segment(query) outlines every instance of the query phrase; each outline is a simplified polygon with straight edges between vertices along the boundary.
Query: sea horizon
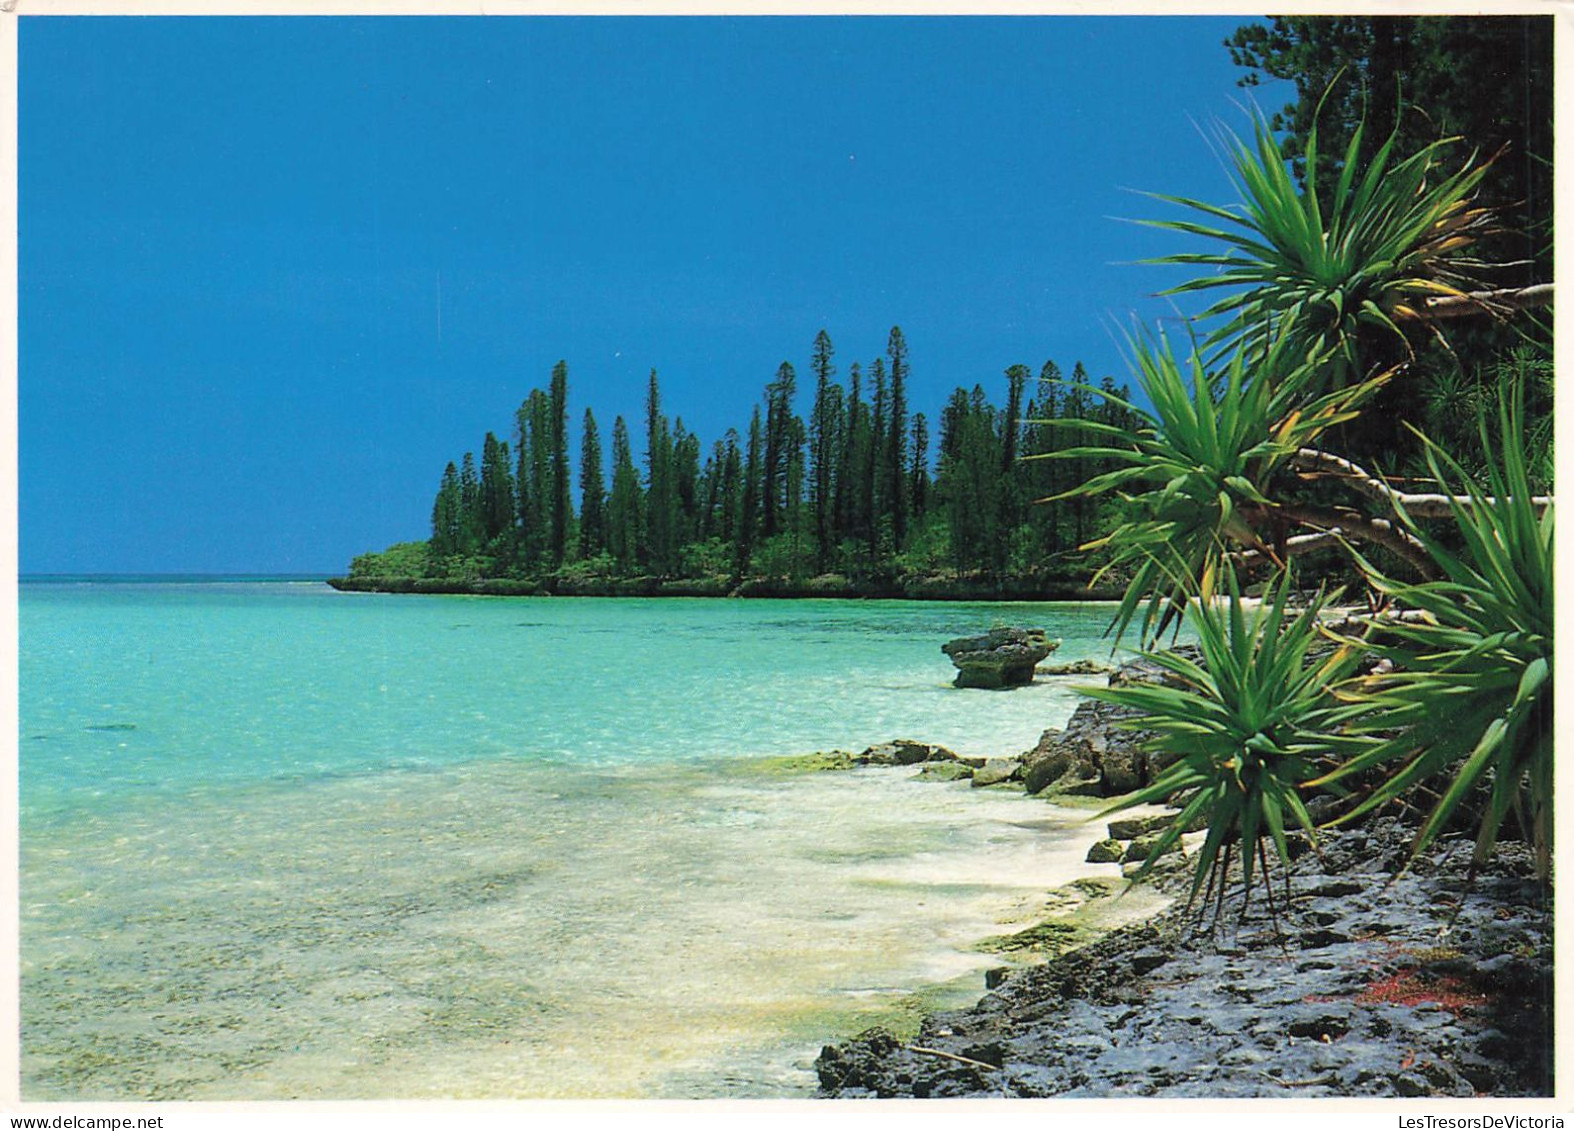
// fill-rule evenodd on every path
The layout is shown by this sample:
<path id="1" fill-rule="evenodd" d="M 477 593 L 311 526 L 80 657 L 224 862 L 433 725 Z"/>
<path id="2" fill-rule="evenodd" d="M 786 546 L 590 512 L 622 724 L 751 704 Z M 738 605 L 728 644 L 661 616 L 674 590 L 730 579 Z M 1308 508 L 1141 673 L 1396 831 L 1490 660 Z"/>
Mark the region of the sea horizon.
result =
<path id="1" fill-rule="evenodd" d="M 250 571 L 246 572 L 130 572 L 21 572 L 16 576 L 19 584 L 56 583 L 140 583 L 265 582 L 325 581 L 338 575 L 330 571 L 289 572 Z"/>

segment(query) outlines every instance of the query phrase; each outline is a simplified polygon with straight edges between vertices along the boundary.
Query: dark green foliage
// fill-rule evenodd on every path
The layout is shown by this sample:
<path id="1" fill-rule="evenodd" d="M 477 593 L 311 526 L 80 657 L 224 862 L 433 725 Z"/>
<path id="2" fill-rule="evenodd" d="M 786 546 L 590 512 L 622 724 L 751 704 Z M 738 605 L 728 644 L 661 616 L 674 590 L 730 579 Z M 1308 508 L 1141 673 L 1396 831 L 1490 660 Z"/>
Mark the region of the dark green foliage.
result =
<path id="1" fill-rule="evenodd" d="M 737 540 L 741 524 L 743 470 L 738 436 L 735 430 L 729 429 L 723 441 L 724 451 L 720 469 L 715 533 L 726 543 L 731 544 Z"/>
<path id="2" fill-rule="evenodd" d="M 807 436 L 803 420 L 793 415 L 788 422 L 785 472 L 784 477 L 784 506 L 785 530 L 791 550 L 794 567 L 791 576 L 799 577 L 807 574 L 808 564 L 816 556 L 805 552 L 806 544 L 814 532 L 805 529 L 804 494 L 806 475 L 805 448 Z"/>
<path id="3" fill-rule="evenodd" d="M 995 416 L 981 387 L 975 387 L 972 396 L 957 388 L 942 413 L 940 446 L 939 491 L 948 521 L 954 565 L 958 570 L 997 570 L 1001 564 L 1000 546 L 1002 444 L 996 431 Z"/>
<path id="4" fill-rule="evenodd" d="M 671 522 L 675 545 L 681 554 L 681 548 L 701 538 L 700 464 L 700 442 L 698 437 L 687 432 L 680 417 L 673 424 L 671 457 L 672 501 L 673 516 Z"/>
<path id="5" fill-rule="evenodd" d="M 1368 128 L 1355 160 L 1368 163 L 1384 139 L 1397 130 L 1399 154 L 1412 155 L 1442 137 L 1461 136 L 1482 156 L 1500 155 L 1482 186 L 1482 203 L 1504 213 L 1506 231 L 1486 246 L 1487 256 L 1499 262 L 1526 261 L 1499 277 L 1498 285 L 1522 285 L 1551 278 L 1553 26 L 1552 17 L 1408 16 L 1288 16 L 1239 28 L 1226 44 L 1235 63 L 1249 70 L 1241 85 L 1256 85 L 1262 75 L 1294 81 L 1297 98 L 1272 117 L 1271 129 L 1286 137 L 1285 150 L 1304 179 L 1308 140 L 1316 123 L 1325 152 L 1343 154 L 1363 120 Z M 1332 163 L 1317 174 L 1324 187 L 1341 171 Z"/>
<path id="6" fill-rule="evenodd" d="M 433 507 L 431 544 L 433 555 L 444 557 L 458 553 L 460 549 L 462 517 L 462 497 L 458 470 L 453 462 L 449 462 L 445 468 Z"/>
<path id="7" fill-rule="evenodd" d="M 516 412 L 517 437 L 519 446 L 516 485 L 519 516 L 518 555 L 520 563 L 528 569 L 540 569 L 549 562 L 552 551 L 552 512 L 555 489 L 552 482 L 552 407 L 548 394 L 539 389 L 533 389 Z"/>
<path id="8" fill-rule="evenodd" d="M 422 541 L 396 544 L 379 553 L 362 554 L 351 560 L 350 578 L 420 578 L 426 576 L 432 568 L 432 557 L 435 551 L 431 542 Z"/>
<path id="9" fill-rule="evenodd" d="M 791 405 L 796 391 L 796 375 L 792 365 L 784 360 L 778 368 L 775 380 L 766 389 L 766 411 L 763 460 L 762 512 L 762 534 L 768 539 L 783 527 L 788 463 L 792 458 L 790 447 L 794 442 L 794 418 Z"/>
<path id="10" fill-rule="evenodd" d="M 660 394 L 656 371 L 652 369 L 649 380 L 646 407 L 646 478 L 644 563 L 650 571 L 659 575 L 675 570 L 677 542 L 676 522 L 677 518 L 676 487 L 673 472 L 673 444 L 668 420 L 660 409 Z"/>
<path id="11" fill-rule="evenodd" d="M 458 539 L 458 549 L 461 554 L 470 555 L 479 551 L 484 544 L 485 524 L 480 483 L 475 464 L 473 453 L 467 451 L 463 457 L 459 480 L 460 492 L 460 513 Z"/>
<path id="12" fill-rule="evenodd" d="M 815 397 L 809 425 L 809 441 L 811 452 L 811 477 L 810 496 L 816 542 L 816 572 L 824 572 L 829 566 L 831 554 L 838 540 L 837 505 L 840 488 L 840 469 L 844 447 L 844 407 L 841 387 L 833 382 L 833 348 L 829 335 L 822 329 L 815 339 L 812 366 L 816 381 Z"/>
<path id="13" fill-rule="evenodd" d="M 927 417 L 921 412 L 914 415 L 912 429 L 912 456 L 909 485 L 909 493 L 914 519 L 921 518 L 927 512 L 931 482 L 929 472 L 929 434 Z"/>
<path id="14" fill-rule="evenodd" d="M 740 578 L 747 573 L 759 525 L 759 517 L 761 486 L 761 457 L 762 435 L 760 412 L 756 405 L 751 418 L 747 444 L 747 457 L 743 469 L 743 479 L 735 539 L 734 576 Z"/>
<path id="15" fill-rule="evenodd" d="M 886 431 L 882 452 L 885 510 L 891 517 L 894 546 L 899 549 L 905 541 L 910 502 L 908 498 L 908 470 L 905 459 L 906 437 L 908 427 L 906 389 L 908 370 L 908 351 L 904 336 L 899 326 L 893 326 L 889 334 L 887 352 L 890 359 L 890 390 Z"/>
<path id="16" fill-rule="evenodd" d="M 548 443 L 550 460 L 549 477 L 549 508 L 550 530 L 547 555 L 554 568 L 563 565 L 567 548 L 567 531 L 573 516 L 571 499 L 567 433 L 567 364 L 560 360 L 554 367 L 550 378 Z"/>
<path id="17" fill-rule="evenodd" d="M 872 522 L 872 501 L 869 494 L 869 483 L 864 473 L 872 440 L 872 433 L 869 409 L 862 397 L 862 372 L 860 363 L 854 362 L 851 366 L 843 451 L 837 482 L 839 501 L 838 541 L 865 539 Z"/>
<path id="18" fill-rule="evenodd" d="M 931 417 L 908 411 L 910 368 L 906 338 L 893 326 L 885 355 L 869 363 L 874 399 L 864 399 L 864 365 L 851 362 L 847 389 L 837 381 L 831 337 L 822 329 L 813 340 L 809 363 L 815 379 L 800 416 L 795 367 L 784 361 L 763 389 L 746 437 L 731 429 L 707 451 L 699 437 L 665 415 L 656 373 L 650 375 L 645 407 L 643 477 L 626 423 L 614 425 L 610 490 L 604 483 L 599 429 L 590 410 L 583 414 L 578 470 L 579 517 L 562 486 L 571 471 L 566 455 L 567 364 L 556 364 L 548 390 L 532 389 L 516 412 L 516 449 L 488 434 L 471 499 L 460 470 L 452 468 L 433 506 L 432 569 L 445 579 L 505 577 L 520 583 L 558 580 L 582 587 L 637 577 L 702 580 L 725 588 L 766 577 L 775 585 L 831 592 L 902 585 L 964 583 L 979 592 L 1043 577 L 1062 591 L 1076 581 L 1081 565 L 1054 562 L 1083 502 L 1039 503 L 1047 480 L 1040 465 L 1020 459 L 1047 442 L 1048 426 L 1022 418 L 1030 370 L 1019 364 L 1006 369 L 1003 410 L 994 407 L 986 390 L 959 391 L 939 421 L 939 468 L 931 462 Z M 1052 411 L 1061 403 L 1051 389 L 1041 402 Z M 481 525 L 466 533 L 465 514 L 480 516 Z M 1090 411 L 1105 420 L 1108 405 Z"/>
<path id="19" fill-rule="evenodd" d="M 582 559 L 595 558 L 606 546 L 606 500 L 601 448 L 597 426 L 592 411 L 587 407 L 583 421 L 579 481 L 581 496 L 581 511 L 579 552 Z"/>
<path id="20" fill-rule="evenodd" d="M 641 522 L 642 496 L 638 475 L 632 457 L 627 426 L 621 414 L 615 419 L 613 435 L 613 476 L 607 516 L 607 547 L 622 572 L 632 572 L 638 561 L 641 542 Z"/>
<path id="21" fill-rule="evenodd" d="M 866 495 L 868 502 L 868 519 L 866 531 L 868 559 L 872 562 L 880 555 L 880 535 L 882 528 L 889 528 L 889 522 L 883 523 L 879 520 L 887 515 L 886 480 L 882 473 L 883 440 L 887 429 L 888 395 L 884 360 L 876 357 L 870 368 L 873 391 L 870 412 L 870 428 L 867 447 L 863 452 L 863 465 L 858 472 L 866 484 Z"/>
<path id="22" fill-rule="evenodd" d="M 1272 844 L 1281 862 L 1288 863 L 1287 827 L 1314 828 L 1299 792 L 1334 755 L 1365 755 L 1377 740 L 1342 729 L 1352 709 L 1329 690 L 1352 671 L 1359 654 L 1348 648 L 1314 660 L 1321 598 L 1293 616 L 1287 612 L 1288 578 L 1271 588 L 1259 605 L 1248 611 L 1232 569 L 1224 571 L 1226 592 L 1218 593 L 1212 568 L 1202 573 L 1190 618 L 1202 655 L 1202 664 L 1171 650 L 1148 655 L 1172 677 L 1173 684 L 1140 683 L 1082 689 L 1084 694 L 1141 712 L 1128 727 L 1154 731 L 1151 748 L 1175 759 L 1150 785 L 1126 797 L 1107 812 L 1173 799 L 1182 809 L 1154 845 L 1141 868 L 1145 873 L 1200 817 L 1208 832 L 1196 860 L 1191 898 L 1197 897 L 1205 880 L 1223 883 L 1232 851 L 1238 855 L 1245 884 L 1250 890 L 1258 862 L 1266 863 L 1265 844 Z"/>
<path id="23" fill-rule="evenodd" d="M 515 505 L 513 473 L 509 465 L 508 444 L 498 442 L 493 433 L 487 432 L 484 441 L 480 477 L 480 506 L 482 518 L 482 535 L 484 544 L 490 546 L 500 538 L 511 541 L 514 523 Z"/>
<path id="24" fill-rule="evenodd" d="M 1022 412 L 1024 392 L 1031 371 L 1026 365 L 1017 364 L 1008 368 L 1005 374 L 1007 381 L 1007 402 L 1001 428 L 1002 437 L 1001 449 L 1002 455 L 1001 474 L 1005 482 L 1001 502 L 1001 520 L 1007 528 L 1015 528 L 1022 520 L 1026 495 L 1024 477 L 1016 473 L 1016 466 L 1021 453 Z"/>
<path id="25" fill-rule="evenodd" d="M 1550 490 L 1553 483 L 1553 416 L 1554 368 L 1548 351 L 1523 342 L 1487 366 L 1468 373 L 1458 368 L 1445 367 L 1420 375 L 1420 417 L 1412 422 L 1424 436 L 1449 438 L 1445 447 L 1466 472 L 1479 479 L 1487 474 L 1490 462 L 1481 442 L 1477 421 L 1493 412 L 1497 395 L 1504 389 L 1515 389 L 1522 402 L 1527 427 L 1522 439 L 1527 478 L 1537 492 Z M 1410 479 L 1424 479 L 1430 473 L 1423 448 L 1419 458 L 1398 469 Z"/>
<path id="26" fill-rule="evenodd" d="M 1400 623 L 1369 621 L 1375 638 L 1360 645 L 1390 661 L 1393 670 L 1361 680 L 1354 695 L 1373 711 L 1369 725 L 1393 736 L 1324 779 L 1337 782 L 1376 767 L 1400 764 L 1349 816 L 1354 817 L 1403 795 L 1418 783 L 1442 777 L 1445 781 L 1418 836 L 1417 852 L 1437 837 L 1474 788 L 1490 784 L 1490 796 L 1479 820 L 1476 860 L 1485 860 L 1510 815 L 1535 848 L 1543 876 L 1550 869 L 1552 842 L 1554 571 L 1554 507 L 1537 502 L 1524 456 L 1524 412 L 1518 389 L 1499 395 L 1494 440 L 1482 413 L 1479 440 L 1488 467 L 1479 481 L 1433 443 L 1426 446 L 1432 477 L 1451 497 L 1452 538 L 1413 522 L 1409 527 L 1441 568 L 1438 578 L 1415 583 L 1400 582 L 1367 563 L 1367 577 L 1390 598 L 1426 615 L 1424 620 Z"/>

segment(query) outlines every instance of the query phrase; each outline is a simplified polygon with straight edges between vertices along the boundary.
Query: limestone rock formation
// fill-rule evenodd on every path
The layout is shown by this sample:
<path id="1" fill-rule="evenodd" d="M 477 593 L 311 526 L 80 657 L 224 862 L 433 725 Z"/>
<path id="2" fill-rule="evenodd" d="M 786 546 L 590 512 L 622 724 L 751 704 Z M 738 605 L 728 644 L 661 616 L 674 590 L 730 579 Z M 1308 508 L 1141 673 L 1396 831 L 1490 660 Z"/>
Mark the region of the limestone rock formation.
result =
<path id="1" fill-rule="evenodd" d="M 942 646 L 942 651 L 950 657 L 958 672 L 954 682 L 956 687 L 998 689 L 1015 687 L 1031 683 L 1036 665 L 1060 646 L 1060 640 L 1048 640 L 1043 630 L 1003 627 L 992 629 L 985 635 L 955 639 Z"/>

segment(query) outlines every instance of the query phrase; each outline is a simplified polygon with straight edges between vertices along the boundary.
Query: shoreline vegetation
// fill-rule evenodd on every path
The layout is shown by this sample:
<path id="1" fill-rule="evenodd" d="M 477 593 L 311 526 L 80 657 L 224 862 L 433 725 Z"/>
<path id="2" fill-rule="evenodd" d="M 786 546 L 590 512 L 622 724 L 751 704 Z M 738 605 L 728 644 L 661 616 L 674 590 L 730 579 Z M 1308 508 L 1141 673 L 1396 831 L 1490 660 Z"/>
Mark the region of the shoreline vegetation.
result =
<path id="1" fill-rule="evenodd" d="M 690 578 L 551 575 L 537 579 L 428 577 L 355 573 L 326 579 L 327 584 L 340 592 L 528 597 L 644 597 L 805 599 L 838 599 L 1029 602 L 1034 601 L 1081 602 L 1118 600 L 1123 592 L 1119 587 L 1044 576 L 997 578 L 935 575 L 861 581 L 834 574 L 797 580 L 782 578 L 752 577 L 740 581 L 723 575 Z"/>

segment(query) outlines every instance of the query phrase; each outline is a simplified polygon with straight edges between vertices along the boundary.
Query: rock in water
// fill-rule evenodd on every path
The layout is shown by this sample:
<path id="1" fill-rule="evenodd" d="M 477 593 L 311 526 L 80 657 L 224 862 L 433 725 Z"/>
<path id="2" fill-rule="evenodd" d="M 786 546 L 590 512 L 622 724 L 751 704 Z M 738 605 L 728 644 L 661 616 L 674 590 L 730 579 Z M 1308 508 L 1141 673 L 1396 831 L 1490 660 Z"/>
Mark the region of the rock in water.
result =
<path id="1" fill-rule="evenodd" d="M 992 758 L 987 760 L 985 765 L 975 770 L 972 775 L 973 785 L 979 787 L 993 785 L 1015 780 L 1019 777 L 1021 763 L 1015 759 Z"/>
<path id="2" fill-rule="evenodd" d="M 936 781 L 955 781 L 973 777 L 975 771 L 970 767 L 958 761 L 938 761 L 922 763 L 915 780 Z"/>
<path id="3" fill-rule="evenodd" d="M 957 760 L 957 755 L 945 747 L 906 739 L 896 739 L 889 742 L 867 748 L 852 760 L 857 764 L 905 766 L 928 762 L 948 762 Z"/>
<path id="4" fill-rule="evenodd" d="M 957 687 L 999 689 L 1031 684 L 1036 665 L 1061 645 L 1059 640 L 1048 640 L 1043 630 L 1005 627 L 992 629 L 986 635 L 955 639 L 941 647 L 959 670 L 954 682 Z"/>
<path id="5" fill-rule="evenodd" d="M 1111 838 L 1097 842 L 1091 846 L 1085 858 L 1086 863 L 1120 863 L 1127 847 L 1120 841 Z"/>

